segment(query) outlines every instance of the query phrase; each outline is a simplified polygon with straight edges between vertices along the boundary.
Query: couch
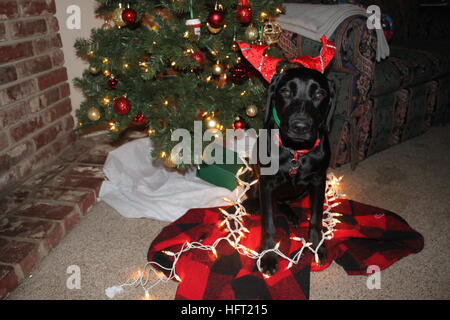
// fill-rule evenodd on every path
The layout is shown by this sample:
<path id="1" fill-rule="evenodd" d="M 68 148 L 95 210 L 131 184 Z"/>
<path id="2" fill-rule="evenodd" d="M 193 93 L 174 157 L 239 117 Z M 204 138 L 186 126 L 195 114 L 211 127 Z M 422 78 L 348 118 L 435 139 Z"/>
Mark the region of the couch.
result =
<path id="1" fill-rule="evenodd" d="M 431 126 L 448 123 L 450 116 L 450 54 L 431 50 L 414 49 L 391 45 L 391 57 L 376 63 L 376 33 L 366 28 L 366 18 L 354 16 L 347 19 L 338 27 L 331 39 L 337 46 L 336 56 L 326 75 L 336 83 L 338 100 L 330 136 L 332 147 L 332 168 L 348 163 L 355 169 L 359 162 L 374 154 L 426 132 Z M 280 38 L 279 44 L 287 58 L 291 58 L 305 55 L 316 56 L 320 53 L 320 43 L 289 31 L 284 30 Z"/>

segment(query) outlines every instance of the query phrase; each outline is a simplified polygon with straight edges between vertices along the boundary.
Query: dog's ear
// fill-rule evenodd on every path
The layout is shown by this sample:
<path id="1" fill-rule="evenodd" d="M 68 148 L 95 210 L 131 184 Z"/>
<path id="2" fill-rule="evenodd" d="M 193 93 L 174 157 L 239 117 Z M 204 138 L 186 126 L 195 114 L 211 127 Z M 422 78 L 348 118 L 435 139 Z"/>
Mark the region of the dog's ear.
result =
<path id="1" fill-rule="evenodd" d="M 271 118 L 272 116 L 272 109 L 274 106 L 274 101 L 275 97 L 276 89 L 278 86 L 279 81 L 281 77 L 281 75 L 279 74 L 275 74 L 277 75 L 274 75 L 270 84 L 267 91 L 267 95 L 266 112 L 264 124 L 265 123 L 266 125 Z"/>
<path id="2" fill-rule="evenodd" d="M 332 124 L 332 120 L 335 112 L 337 100 L 335 83 L 331 80 L 328 80 L 330 96 L 329 99 L 329 104 L 328 113 L 326 121 L 326 129 L 329 133 L 331 130 Z"/>

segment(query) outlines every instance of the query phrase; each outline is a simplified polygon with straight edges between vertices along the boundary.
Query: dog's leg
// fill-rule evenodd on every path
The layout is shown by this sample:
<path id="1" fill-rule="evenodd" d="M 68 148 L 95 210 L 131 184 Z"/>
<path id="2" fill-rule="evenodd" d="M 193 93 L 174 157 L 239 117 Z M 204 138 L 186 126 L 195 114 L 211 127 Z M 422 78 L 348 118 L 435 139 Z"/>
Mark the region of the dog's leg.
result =
<path id="1" fill-rule="evenodd" d="M 262 250 L 274 249 L 275 245 L 276 228 L 274 222 L 274 201 L 271 189 L 266 186 L 262 185 L 260 187 L 260 203 L 262 214 L 262 232 L 261 236 Z M 261 268 L 263 273 L 269 276 L 275 274 L 278 269 L 278 261 L 277 256 L 274 252 L 270 252 L 261 257 Z"/>
<path id="2" fill-rule="evenodd" d="M 298 227 L 299 223 L 299 216 L 290 206 L 288 201 L 280 201 L 279 203 L 278 201 L 278 206 L 279 212 L 285 215 L 286 215 L 287 218 L 290 224 L 295 227 Z"/>
<path id="3" fill-rule="evenodd" d="M 311 184 L 309 188 L 310 198 L 311 218 L 310 222 L 309 241 L 313 243 L 313 248 L 317 248 L 318 245 L 322 237 L 321 231 L 322 229 L 323 207 L 325 195 L 325 191 L 326 177 L 324 177 L 319 183 L 315 184 Z M 326 262 L 326 250 L 323 244 L 318 251 L 319 261 L 319 266 Z"/>
<path id="4" fill-rule="evenodd" d="M 256 184 L 251 187 L 251 189 L 247 192 L 246 196 L 247 196 L 246 200 L 243 201 L 242 204 L 245 208 L 248 214 L 252 215 L 253 216 L 260 215 L 261 213 L 260 207 L 259 192 L 259 187 L 258 189 L 259 184 Z"/>

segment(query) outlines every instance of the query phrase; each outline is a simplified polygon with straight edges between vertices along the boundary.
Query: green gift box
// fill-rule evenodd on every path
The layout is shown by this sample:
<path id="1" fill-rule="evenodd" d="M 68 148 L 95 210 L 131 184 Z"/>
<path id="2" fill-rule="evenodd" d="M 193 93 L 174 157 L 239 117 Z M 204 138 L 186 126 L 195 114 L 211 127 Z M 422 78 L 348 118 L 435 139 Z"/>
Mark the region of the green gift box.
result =
<path id="1" fill-rule="evenodd" d="M 223 147 L 223 164 L 202 164 L 197 172 L 197 176 L 202 179 L 210 183 L 220 187 L 226 188 L 232 191 L 238 186 L 237 182 L 236 175 L 239 169 L 245 166 L 239 158 L 237 153 Z M 226 164 L 227 153 L 233 153 L 233 164 Z"/>

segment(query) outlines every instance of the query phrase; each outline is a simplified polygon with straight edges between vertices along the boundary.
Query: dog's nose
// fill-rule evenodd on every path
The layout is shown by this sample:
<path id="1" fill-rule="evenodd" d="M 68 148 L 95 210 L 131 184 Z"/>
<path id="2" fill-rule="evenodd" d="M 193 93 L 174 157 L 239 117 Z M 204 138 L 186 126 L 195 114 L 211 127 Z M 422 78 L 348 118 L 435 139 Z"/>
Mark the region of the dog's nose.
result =
<path id="1" fill-rule="evenodd" d="M 304 122 L 305 121 L 294 121 L 291 126 L 292 126 L 292 128 L 296 133 L 301 134 L 307 133 L 310 129 L 310 125 L 309 124 Z"/>

